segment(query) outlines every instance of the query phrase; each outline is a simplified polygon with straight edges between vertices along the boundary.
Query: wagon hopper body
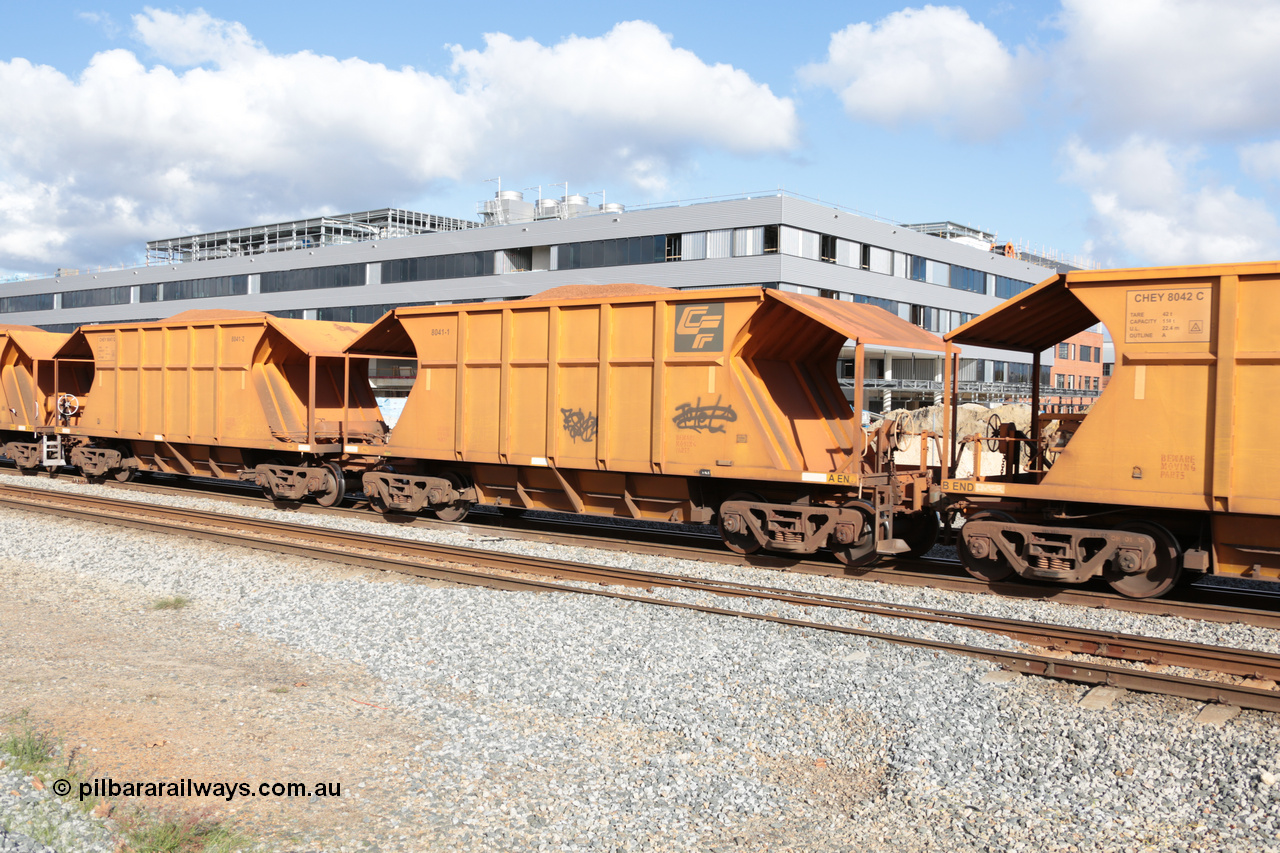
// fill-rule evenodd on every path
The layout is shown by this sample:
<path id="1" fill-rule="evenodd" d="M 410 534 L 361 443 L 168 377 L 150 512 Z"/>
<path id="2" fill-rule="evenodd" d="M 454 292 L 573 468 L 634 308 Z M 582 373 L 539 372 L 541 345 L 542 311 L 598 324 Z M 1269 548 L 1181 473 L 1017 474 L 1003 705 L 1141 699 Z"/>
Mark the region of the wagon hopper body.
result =
<path id="1" fill-rule="evenodd" d="M 80 379 L 63 393 L 76 395 L 77 410 L 60 418 L 54 432 L 70 445 L 69 461 L 90 476 L 112 475 L 124 480 L 137 470 L 256 481 L 275 499 L 298 499 L 313 493 L 326 505 L 340 500 L 353 463 L 338 463 L 348 446 L 380 447 L 387 433 L 367 379 L 367 362 L 341 353 L 368 325 L 282 319 L 254 311 L 189 311 L 158 322 L 85 326 L 75 332 L 57 354 L 56 371 L 60 392 L 73 375 Z"/>
<path id="2" fill-rule="evenodd" d="M 1280 314 L 1280 263 L 1255 263 L 1184 267 L 1076 272 L 1054 277 L 947 335 L 948 341 L 1038 353 L 1098 322 L 1106 324 L 1115 346 L 1115 368 L 1109 385 L 1082 421 L 1063 420 L 1064 429 L 1049 443 L 1035 438 L 1031 454 L 1007 453 L 1006 459 L 1032 458 L 1025 471 L 1015 463 L 1002 476 L 944 481 L 943 490 L 961 502 L 972 519 L 964 527 L 960 551 L 973 572 L 1078 582 L 1100 574 L 1125 594 L 1142 597 L 1164 594 L 1184 569 L 1274 579 L 1280 577 L 1280 450 L 1274 434 L 1280 419 L 1280 337 L 1273 319 Z M 988 436 L 991 446 L 1016 442 L 1017 437 Z"/>
<path id="3" fill-rule="evenodd" d="M 70 335 L 46 332 L 30 326 L 9 325 L 0 327 L 0 440 L 3 447 L 3 454 L 13 460 L 20 469 L 31 470 L 40 467 L 42 450 L 38 430 L 53 423 L 57 402 L 54 392 L 54 356 Z"/>
<path id="4" fill-rule="evenodd" d="M 808 553 L 828 545 L 850 562 L 875 557 L 876 549 L 907 549 L 892 530 L 894 513 L 920 520 L 929 504 L 929 472 L 895 472 L 882 436 L 865 434 L 836 381 L 835 360 L 846 340 L 869 344 L 941 351 L 942 340 L 876 307 L 756 288 L 687 292 L 648 286 L 561 287 L 523 301 L 395 309 L 347 350 L 356 356 L 416 358 L 417 378 L 384 453 L 398 462 L 388 471 L 366 474 L 365 491 L 382 509 L 415 512 L 425 506 L 456 518 L 472 503 L 696 523 L 718 520 L 729 547 Z M 933 526 L 925 518 L 919 535 L 928 536 Z M 899 534 L 913 522 L 899 521 Z"/>

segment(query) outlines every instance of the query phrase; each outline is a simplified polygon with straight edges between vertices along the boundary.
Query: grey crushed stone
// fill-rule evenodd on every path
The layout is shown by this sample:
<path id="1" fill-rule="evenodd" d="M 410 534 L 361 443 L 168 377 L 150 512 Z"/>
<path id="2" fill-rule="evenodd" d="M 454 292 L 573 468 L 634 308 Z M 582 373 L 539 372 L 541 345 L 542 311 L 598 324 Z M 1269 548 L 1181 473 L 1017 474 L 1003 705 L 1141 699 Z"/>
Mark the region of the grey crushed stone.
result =
<path id="1" fill-rule="evenodd" d="M 104 822 L 87 814 L 72 803 L 56 796 L 49 788 L 38 790 L 32 785 L 32 778 L 14 769 L 14 758 L 0 750 L 0 761 L 6 765 L 0 772 L 0 853 L 111 853 L 116 849 Z"/>
<path id="2" fill-rule="evenodd" d="M 395 704 L 422 719 L 433 736 L 384 772 L 387 783 L 415 785 L 415 805 L 387 820 L 432 827 L 441 845 L 463 849 L 666 850 L 679 849 L 950 850 L 1280 850 L 1280 726 L 1274 716 L 1247 711 L 1219 727 L 1196 724 L 1200 704 L 1128 693 L 1104 711 L 1079 708 L 1085 688 L 1032 678 L 981 684 L 990 664 L 822 632 L 587 597 L 523 594 L 337 579 L 332 574 L 277 570 L 259 554 L 209 560 L 198 544 L 6 512 L 0 515 L 0 558 L 61 559 L 59 567 L 87 584 L 99 578 L 138 584 L 150 595 L 188 594 L 210 617 L 289 645 L 364 665 L 392 685 Z M 492 541 L 482 544 L 588 561 L 760 583 L 1277 651 L 1276 632 L 1030 602 L 772 574 L 652 557 Z M 476 537 L 333 518 L 328 526 L 476 545 Z M 195 498 L 161 498 L 157 501 L 276 518 L 279 513 Z M 85 488 L 44 481 L 40 487 Z"/>

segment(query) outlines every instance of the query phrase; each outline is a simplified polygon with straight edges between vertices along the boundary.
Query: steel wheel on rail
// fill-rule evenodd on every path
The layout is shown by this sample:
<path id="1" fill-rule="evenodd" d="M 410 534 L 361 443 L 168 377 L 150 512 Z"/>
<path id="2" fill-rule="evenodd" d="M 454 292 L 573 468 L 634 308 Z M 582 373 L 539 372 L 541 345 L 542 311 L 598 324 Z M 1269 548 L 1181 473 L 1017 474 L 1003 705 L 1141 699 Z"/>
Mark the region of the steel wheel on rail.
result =
<path id="1" fill-rule="evenodd" d="M 893 527 L 893 536 L 906 542 L 910 549 L 904 556 L 915 558 L 921 557 L 933 548 L 937 541 L 940 529 L 940 521 L 936 511 L 927 509 L 918 513 L 910 514 L 898 514 L 894 516 Z"/>
<path id="2" fill-rule="evenodd" d="M 1014 573 L 1014 568 L 1000 552 L 994 549 L 988 554 L 974 554 L 965 542 L 962 527 L 956 541 L 957 554 L 966 571 L 975 578 L 989 582 L 996 582 L 1004 580 Z M 990 510 L 976 513 L 965 520 L 966 524 L 973 521 L 991 520 L 1011 523 L 1015 520 L 1007 513 L 997 510 Z"/>
<path id="3" fill-rule="evenodd" d="M 1155 551 L 1144 566 L 1139 571 L 1126 573 L 1109 564 L 1104 576 L 1113 590 L 1129 598 L 1142 599 L 1162 596 L 1176 585 L 1181 576 L 1181 555 L 1176 539 L 1164 528 L 1154 523 L 1138 521 L 1119 525 L 1116 529 L 1148 535 L 1156 542 Z"/>
<path id="4" fill-rule="evenodd" d="M 864 501 L 852 501 L 845 504 L 844 509 L 855 509 L 860 517 L 860 524 L 856 529 L 848 530 L 849 525 L 839 525 L 829 538 L 828 547 L 839 562 L 849 568 L 858 568 L 868 566 L 875 562 L 879 556 L 876 549 L 874 522 L 875 510 L 872 505 Z"/>
<path id="5" fill-rule="evenodd" d="M 721 508 L 717 513 L 717 524 L 719 533 L 725 545 L 732 551 L 739 554 L 746 555 L 758 552 L 762 546 L 756 538 L 744 525 L 740 525 L 741 519 L 726 524 L 726 516 L 723 510 L 724 503 L 740 501 L 759 503 L 765 502 L 759 494 L 748 492 L 740 492 L 731 495 L 721 504 Z"/>
<path id="6" fill-rule="evenodd" d="M 316 503 L 324 507 L 331 507 L 340 503 L 345 495 L 345 477 L 339 464 L 333 461 L 326 461 L 320 465 L 325 474 L 325 492 L 316 495 Z"/>
<path id="7" fill-rule="evenodd" d="M 461 522 L 467 515 L 472 505 L 470 501 L 461 499 L 453 503 L 441 506 L 435 509 L 435 514 L 440 520 L 448 522 Z M 443 475 L 445 479 L 449 480 L 455 491 L 461 492 L 467 488 L 469 484 L 464 476 L 456 472 L 445 472 Z"/>

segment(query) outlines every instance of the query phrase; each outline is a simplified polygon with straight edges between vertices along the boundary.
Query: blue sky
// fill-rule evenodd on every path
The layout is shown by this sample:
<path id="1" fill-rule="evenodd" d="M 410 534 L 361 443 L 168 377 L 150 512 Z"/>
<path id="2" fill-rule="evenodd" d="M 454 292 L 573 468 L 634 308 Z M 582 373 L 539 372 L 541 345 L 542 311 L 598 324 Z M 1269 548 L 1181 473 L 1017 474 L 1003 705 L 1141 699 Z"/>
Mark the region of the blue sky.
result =
<path id="1" fill-rule="evenodd" d="M 725 195 L 778 187 L 904 222 L 950 219 L 1110 266 L 1274 259 L 1280 255 L 1280 102 L 1270 89 L 1280 70 L 1280 3 L 1186 0 L 1067 0 L 1061 3 L 987 2 L 945 6 L 880 3 L 740 4 L 731 8 L 682 3 L 436 4 L 383 2 L 362 11 L 344 3 L 271 4 L 227 2 L 185 7 L 50 2 L 7 6 L 0 31 L 0 275 L 137 261 L 146 240 L 305 216 L 395 206 L 466 218 L 495 188 L 484 179 L 501 176 L 507 189 L 568 182 L 571 192 L 607 191 L 609 200 L 632 204 Z"/>

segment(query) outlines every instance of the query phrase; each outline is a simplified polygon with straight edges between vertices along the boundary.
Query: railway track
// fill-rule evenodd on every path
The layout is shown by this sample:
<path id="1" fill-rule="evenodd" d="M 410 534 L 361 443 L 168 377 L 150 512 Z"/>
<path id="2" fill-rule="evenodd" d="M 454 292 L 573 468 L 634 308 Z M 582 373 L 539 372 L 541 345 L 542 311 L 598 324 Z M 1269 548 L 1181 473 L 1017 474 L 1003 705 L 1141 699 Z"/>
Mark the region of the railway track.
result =
<path id="1" fill-rule="evenodd" d="M 725 550 L 717 537 L 672 530 L 640 528 L 572 518 L 555 518 L 552 514 L 506 515 L 495 511 L 474 513 L 463 522 L 446 522 L 422 516 L 385 516 L 389 524 L 489 535 L 577 547 L 587 547 L 765 569 L 977 594 L 995 594 L 1004 597 L 1224 623 L 1280 629 L 1280 598 L 1276 593 L 1200 585 L 1158 599 L 1127 599 L 1109 590 L 1027 583 L 992 583 L 969 576 L 954 560 L 888 558 L 870 567 L 851 571 L 832 560 L 798 560 L 760 554 L 743 556 Z M 196 492 L 189 486 L 169 486 L 154 482 L 121 484 L 108 481 L 101 487 L 115 491 L 211 498 L 240 505 L 263 507 L 269 504 L 256 488 L 209 481 L 193 481 L 205 488 Z M 275 504 L 287 512 L 370 520 L 375 517 L 362 501 L 350 500 L 347 505 L 324 508 L 311 504 Z M 59 475 L 59 479 L 84 482 L 79 475 Z M 0 473 L 14 473 L 14 469 L 0 468 Z"/>
<path id="2" fill-rule="evenodd" d="M 861 628 L 602 589 L 611 585 L 650 590 L 660 588 L 706 593 L 722 597 L 760 600 L 812 610 L 844 611 L 911 622 L 944 624 L 1008 637 L 1032 645 L 1095 657 L 1151 665 L 1184 667 L 1230 676 L 1280 680 L 1280 655 L 998 618 L 740 583 L 613 568 L 390 537 L 373 536 L 301 524 L 117 500 L 114 496 L 91 497 L 0 485 L 0 506 L 207 540 L 492 589 L 585 594 L 865 637 L 994 661 L 1013 671 L 1087 684 L 1102 684 L 1260 710 L 1280 711 L 1280 692 L 1244 685 L 1137 669 L 922 638 Z"/>

